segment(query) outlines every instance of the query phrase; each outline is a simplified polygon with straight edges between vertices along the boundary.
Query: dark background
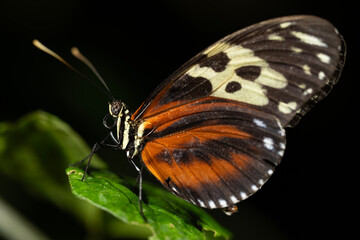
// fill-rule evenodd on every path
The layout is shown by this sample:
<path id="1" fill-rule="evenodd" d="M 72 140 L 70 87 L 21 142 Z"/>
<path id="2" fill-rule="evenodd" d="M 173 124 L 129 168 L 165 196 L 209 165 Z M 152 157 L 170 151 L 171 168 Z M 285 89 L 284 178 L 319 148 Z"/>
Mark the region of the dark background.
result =
<path id="1" fill-rule="evenodd" d="M 353 229 L 350 223 L 358 216 L 352 201 L 357 191 L 355 186 L 359 156 L 354 154 L 359 141 L 358 110 L 359 52 L 359 19 L 349 2 L 295 0 L 291 1 L 274 1 L 260 0 L 254 1 L 206 0 L 123 2 L 72 0 L 51 1 L 47 0 L 31 1 L 0 0 L 1 81 L 0 94 L 0 121 L 14 121 L 24 114 L 38 109 L 42 109 L 58 116 L 70 124 L 90 145 L 104 137 L 108 131 L 102 126 L 102 118 L 108 112 L 107 97 L 87 82 L 60 63 L 34 48 L 31 43 L 35 37 L 61 55 L 77 68 L 88 75 L 93 76 L 84 66 L 70 55 L 69 48 L 75 45 L 92 61 L 108 84 L 113 94 L 125 102 L 133 112 L 155 87 L 187 60 L 214 42 L 226 35 L 254 23 L 274 17 L 296 14 L 314 14 L 327 19 L 333 23 L 344 37 L 348 47 L 347 62 L 341 79 L 329 96 L 305 116 L 296 128 L 287 130 L 288 141 L 284 158 L 274 175 L 259 192 L 249 199 L 239 204 L 239 213 L 229 218 L 218 211 L 211 211 L 215 218 L 234 233 L 236 239 L 299 239 L 337 237 L 345 238 Z M 136 175 L 122 153 L 109 150 L 98 153 L 109 163 L 114 173 Z M 61 222 L 61 215 L 46 216 L 55 222 Z M 149 181 L 155 181 L 154 177 L 147 173 L 144 178 Z M 42 222 L 32 217 L 40 229 Z M 66 222 L 58 225 L 66 229 Z"/>

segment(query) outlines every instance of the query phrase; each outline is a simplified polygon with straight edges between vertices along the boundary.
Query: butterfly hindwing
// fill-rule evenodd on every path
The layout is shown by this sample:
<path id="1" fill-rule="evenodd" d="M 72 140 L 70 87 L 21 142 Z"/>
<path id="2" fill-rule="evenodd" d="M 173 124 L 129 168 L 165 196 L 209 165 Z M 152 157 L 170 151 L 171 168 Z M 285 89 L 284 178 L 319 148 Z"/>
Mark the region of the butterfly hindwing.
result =
<path id="1" fill-rule="evenodd" d="M 151 122 L 157 126 L 148 126 L 152 131 L 144 148 L 141 155 L 143 161 L 147 167 L 160 181 L 163 185 L 175 194 L 199 206 L 211 208 L 222 208 L 230 206 L 249 196 L 262 186 L 271 175 L 275 167 L 279 162 L 284 152 L 285 144 L 284 132 L 277 119 L 261 112 L 252 110 L 245 105 L 219 98 L 207 97 L 192 103 L 183 105 L 146 119 L 146 122 Z"/>
<path id="2" fill-rule="evenodd" d="M 335 28 L 328 21 L 312 16 L 294 16 L 269 20 L 249 27 L 234 33 L 213 44 L 186 63 L 159 86 L 131 117 L 131 121 L 137 126 L 136 138 L 134 142 L 135 153 L 141 153 L 141 157 L 146 166 L 164 186 L 178 196 L 199 206 L 210 208 L 222 208 L 230 206 L 256 192 L 270 176 L 283 155 L 285 147 L 284 127 L 293 126 L 318 101 L 326 95 L 337 81 L 344 63 L 345 53 L 345 44 Z"/>

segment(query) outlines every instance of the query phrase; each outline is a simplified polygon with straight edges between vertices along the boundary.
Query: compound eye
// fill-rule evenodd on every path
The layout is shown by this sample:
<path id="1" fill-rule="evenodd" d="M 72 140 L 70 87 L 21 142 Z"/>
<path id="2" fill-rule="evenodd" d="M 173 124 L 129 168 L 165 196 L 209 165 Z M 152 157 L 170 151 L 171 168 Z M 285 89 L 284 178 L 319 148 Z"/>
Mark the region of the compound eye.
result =
<path id="1" fill-rule="evenodd" d="M 112 129 L 116 124 L 116 118 L 113 117 L 109 114 L 108 114 L 104 117 L 103 121 L 103 125 L 108 129 Z"/>
<path id="2" fill-rule="evenodd" d="M 116 100 L 112 102 L 111 105 L 110 114 L 114 116 L 120 115 L 119 114 L 122 108 L 123 107 L 121 102 Z"/>

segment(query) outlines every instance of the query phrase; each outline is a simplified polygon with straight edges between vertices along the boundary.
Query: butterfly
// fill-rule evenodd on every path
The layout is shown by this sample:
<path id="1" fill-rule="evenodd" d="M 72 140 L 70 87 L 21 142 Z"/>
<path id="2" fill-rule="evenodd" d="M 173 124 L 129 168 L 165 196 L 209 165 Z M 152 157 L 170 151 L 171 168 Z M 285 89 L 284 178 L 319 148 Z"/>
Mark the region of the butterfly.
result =
<path id="1" fill-rule="evenodd" d="M 338 80 L 344 65 L 346 49 L 344 40 L 335 27 L 324 19 L 314 16 L 301 15 L 277 18 L 259 23 L 238 31 L 225 37 L 207 48 L 188 61 L 158 86 L 132 115 L 124 102 L 113 99 L 109 102 L 109 114 L 104 117 L 104 126 L 111 130 L 107 138 L 95 145 L 89 157 L 88 166 L 92 155 L 101 146 L 108 146 L 125 151 L 128 159 L 138 172 L 140 181 L 139 196 L 141 203 L 142 170 L 132 160 L 139 157 L 144 166 L 156 177 L 165 188 L 177 196 L 197 206 L 212 209 L 222 209 L 229 214 L 236 212 L 236 204 L 258 191 L 271 176 L 284 155 L 286 140 L 284 128 L 295 126 L 303 115 L 309 111 L 316 103 L 327 95 Z M 110 139 L 111 144 L 104 143 Z"/>

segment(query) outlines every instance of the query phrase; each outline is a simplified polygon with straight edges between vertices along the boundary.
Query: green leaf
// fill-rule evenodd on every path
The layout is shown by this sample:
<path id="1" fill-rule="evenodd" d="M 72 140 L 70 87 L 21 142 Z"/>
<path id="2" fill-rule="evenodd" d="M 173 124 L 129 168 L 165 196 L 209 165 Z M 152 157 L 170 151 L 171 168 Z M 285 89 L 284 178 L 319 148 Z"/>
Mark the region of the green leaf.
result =
<path id="1" fill-rule="evenodd" d="M 226 239 L 230 239 L 230 233 L 220 225 L 202 209 L 184 201 L 166 191 L 147 183 L 142 184 L 147 205 L 143 202 L 143 212 L 147 219 L 146 223 L 140 214 L 139 207 L 138 196 L 129 189 L 136 184 L 133 180 L 125 178 L 120 178 L 108 171 L 92 171 L 87 177 L 85 181 L 81 181 L 84 172 L 78 168 L 71 167 L 66 170 L 73 193 L 77 197 L 88 201 L 125 222 L 149 228 L 153 234 L 152 239 L 209 239 L 210 234 L 206 234 L 207 230 L 213 232 L 215 237 Z"/>
<path id="2" fill-rule="evenodd" d="M 42 111 L 37 111 L 23 117 L 15 123 L 0 122 L 0 194 L 7 194 L 6 189 L 21 191 L 25 191 L 36 198 L 40 198 L 56 206 L 76 218 L 86 226 L 88 236 L 94 239 L 110 237 L 111 238 L 132 238 L 169 239 L 212 239 L 216 237 L 223 239 L 230 239 L 230 233 L 220 225 L 204 210 L 184 201 L 168 192 L 160 185 L 143 184 L 144 200 L 143 206 L 148 222 L 144 222 L 139 212 L 137 190 L 134 179 L 119 177 L 103 168 L 107 166 L 95 155 L 86 181 L 81 181 L 83 169 L 71 167 L 66 170 L 68 179 L 61 169 L 65 169 L 68 165 L 79 161 L 90 153 L 90 149 L 84 141 L 65 123 L 55 116 Z M 87 202 L 77 199 L 71 194 L 71 190 L 76 197 L 86 200 Z M 21 200 L 17 203 L 10 204 L 21 204 Z M 91 168 L 101 169 L 103 170 L 95 170 Z M 69 189 L 69 181 L 72 190 Z"/>
<path id="3" fill-rule="evenodd" d="M 12 200 L 9 204 L 14 205 L 15 208 L 22 205 L 23 199 L 17 199 L 13 192 L 22 192 L 36 201 L 36 199 L 40 199 L 55 206 L 68 214 L 72 215 L 88 229 L 90 235 L 102 234 L 102 212 L 92 205 L 83 202 L 74 198 L 69 188 L 67 179 L 62 170 L 72 163 L 79 161 L 91 151 L 83 140 L 65 123 L 55 116 L 42 111 L 37 111 L 21 117 L 16 123 L 8 122 L 0 122 L 0 193 L 6 201 Z M 94 158 L 94 166 L 103 167 L 107 166 L 97 157 Z"/>

